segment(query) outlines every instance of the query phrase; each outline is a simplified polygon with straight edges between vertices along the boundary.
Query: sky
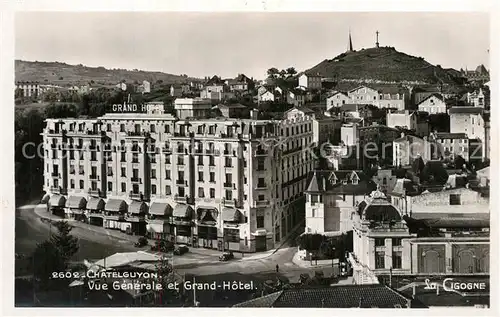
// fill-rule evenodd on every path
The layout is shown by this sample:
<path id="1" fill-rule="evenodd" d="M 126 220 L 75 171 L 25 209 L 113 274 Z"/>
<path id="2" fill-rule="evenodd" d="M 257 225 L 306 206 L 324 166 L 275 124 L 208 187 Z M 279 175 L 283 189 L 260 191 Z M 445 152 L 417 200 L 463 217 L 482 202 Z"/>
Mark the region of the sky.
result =
<path id="1" fill-rule="evenodd" d="M 480 63 L 489 68 L 489 16 L 484 13 L 456 12 L 424 12 L 388 13 L 384 12 L 256 13 L 247 13 L 111 12 L 18 12 L 15 16 L 15 58 L 30 61 L 62 62 L 96 67 L 137 69 L 200 77 L 218 75 L 224 77 L 235 77 L 239 72 L 258 79 L 265 78 L 266 70 L 272 67 L 280 68 L 295 67 L 299 72 L 311 68 L 325 59 L 330 59 L 347 50 L 349 29 L 351 33 L 354 49 L 374 47 L 378 29 L 380 46 L 391 46 L 404 53 L 423 57 L 430 63 L 444 67 L 475 69 Z"/>

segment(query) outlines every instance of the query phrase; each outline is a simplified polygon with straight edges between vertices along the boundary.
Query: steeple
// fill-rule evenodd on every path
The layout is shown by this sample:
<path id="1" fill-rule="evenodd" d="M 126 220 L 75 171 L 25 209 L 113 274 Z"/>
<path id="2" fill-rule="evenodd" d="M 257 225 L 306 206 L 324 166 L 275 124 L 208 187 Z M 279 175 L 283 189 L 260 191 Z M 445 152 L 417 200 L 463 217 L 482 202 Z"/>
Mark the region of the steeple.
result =
<path id="1" fill-rule="evenodd" d="M 351 35 L 350 28 L 349 31 L 349 47 L 348 52 L 353 52 L 353 47 Z"/>

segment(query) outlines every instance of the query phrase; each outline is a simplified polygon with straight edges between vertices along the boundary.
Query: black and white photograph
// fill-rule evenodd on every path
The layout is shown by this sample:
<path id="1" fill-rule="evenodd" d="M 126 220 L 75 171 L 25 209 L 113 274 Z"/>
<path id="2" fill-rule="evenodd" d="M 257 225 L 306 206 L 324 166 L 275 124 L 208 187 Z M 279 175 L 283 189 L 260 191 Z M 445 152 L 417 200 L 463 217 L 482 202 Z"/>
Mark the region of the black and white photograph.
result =
<path id="1" fill-rule="evenodd" d="M 490 213 L 490 161 L 494 165 L 497 141 L 490 106 L 495 102 L 490 47 L 490 12 L 466 12 L 312 12 L 36 11 L 13 12 L 13 84 L 7 92 L 12 101 L 14 134 L 11 169 L 2 185 L 14 192 L 11 210 L 2 210 L 13 229 L 13 254 L 2 252 L 12 259 L 14 308 L 233 308 L 236 315 L 239 308 L 362 308 L 364 312 L 379 309 L 483 308 L 485 313 L 492 308 L 490 266 L 496 268 L 490 249 L 490 228 L 496 228 Z"/>

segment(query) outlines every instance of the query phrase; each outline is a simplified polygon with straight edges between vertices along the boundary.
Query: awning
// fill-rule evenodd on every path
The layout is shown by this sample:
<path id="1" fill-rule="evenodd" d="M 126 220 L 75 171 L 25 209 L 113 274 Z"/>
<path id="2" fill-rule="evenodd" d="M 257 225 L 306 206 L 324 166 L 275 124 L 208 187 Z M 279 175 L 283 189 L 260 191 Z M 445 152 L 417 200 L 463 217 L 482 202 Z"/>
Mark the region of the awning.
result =
<path id="1" fill-rule="evenodd" d="M 214 207 L 199 207 L 197 210 L 198 220 L 201 221 L 217 221 L 218 213 L 217 209 Z"/>
<path id="2" fill-rule="evenodd" d="M 105 209 L 106 211 L 117 212 L 126 212 L 128 207 L 125 201 L 118 199 L 110 199 L 106 202 Z"/>
<path id="3" fill-rule="evenodd" d="M 86 206 L 88 210 L 103 210 L 105 205 L 104 200 L 100 198 L 91 197 Z"/>
<path id="4" fill-rule="evenodd" d="M 230 208 L 223 208 L 222 213 L 222 219 L 223 221 L 234 222 L 240 222 L 241 218 L 241 213 L 238 209 Z"/>
<path id="5" fill-rule="evenodd" d="M 191 218 L 194 212 L 191 206 L 184 204 L 177 204 L 174 209 L 173 211 L 173 215 L 174 217 Z"/>
<path id="6" fill-rule="evenodd" d="M 133 201 L 130 205 L 128 209 L 130 214 L 137 214 L 146 213 L 147 211 L 147 205 L 143 202 Z"/>
<path id="7" fill-rule="evenodd" d="M 85 198 L 84 197 L 74 196 L 70 196 L 66 202 L 66 206 L 67 208 L 80 209 L 85 209 L 86 207 L 87 202 Z"/>
<path id="8" fill-rule="evenodd" d="M 49 203 L 51 207 L 64 207 L 66 202 L 66 198 L 64 196 L 58 195 L 54 195 L 50 198 Z"/>
<path id="9" fill-rule="evenodd" d="M 169 217 L 172 216 L 172 207 L 167 203 L 163 203 L 155 202 L 154 204 L 153 202 L 149 210 L 149 214 L 152 215 L 158 215 L 165 216 Z"/>
<path id="10" fill-rule="evenodd" d="M 49 194 L 45 194 L 42 199 L 40 203 L 41 204 L 46 204 L 48 203 L 50 199 L 50 195 Z"/>

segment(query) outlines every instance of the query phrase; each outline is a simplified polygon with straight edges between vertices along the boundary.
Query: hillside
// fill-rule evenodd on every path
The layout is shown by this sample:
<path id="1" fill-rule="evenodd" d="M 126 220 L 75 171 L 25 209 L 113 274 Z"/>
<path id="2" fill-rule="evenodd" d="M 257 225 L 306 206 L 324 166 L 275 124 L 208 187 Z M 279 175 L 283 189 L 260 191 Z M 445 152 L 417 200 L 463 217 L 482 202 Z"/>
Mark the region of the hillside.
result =
<path id="1" fill-rule="evenodd" d="M 117 83 L 124 80 L 128 83 L 132 83 L 135 81 L 141 82 L 147 80 L 154 83 L 161 79 L 165 83 L 179 83 L 189 81 L 189 77 L 169 74 L 160 72 L 156 72 L 137 70 L 113 69 L 107 69 L 103 67 L 89 67 L 81 65 L 69 65 L 65 63 L 55 62 L 37 62 L 15 60 L 15 81 L 37 81 L 41 83 L 49 83 L 59 85 L 74 85 L 85 84 L 93 80 L 96 83 L 105 85 Z"/>
<path id="2" fill-rule="evenodd" d="M 375 48 L 363 49 L 359 51 L 349 52 L 344 53 L 332 59 L 323 61 L 317 65 L 305 71 L 305 73 L 318 73 L 324 77 L 332 78 L 339 81 L 345 81 L 391 83 L 426 84 L 437 84 L 441 83 L 451 85 L 462 84 L 462 79 L 458 71 L 451 69 L 443 69 L 439 65 L 435 66 L 429 63 L 420 57 L 414 57 L 398 51 L 392 47 Z"/>

